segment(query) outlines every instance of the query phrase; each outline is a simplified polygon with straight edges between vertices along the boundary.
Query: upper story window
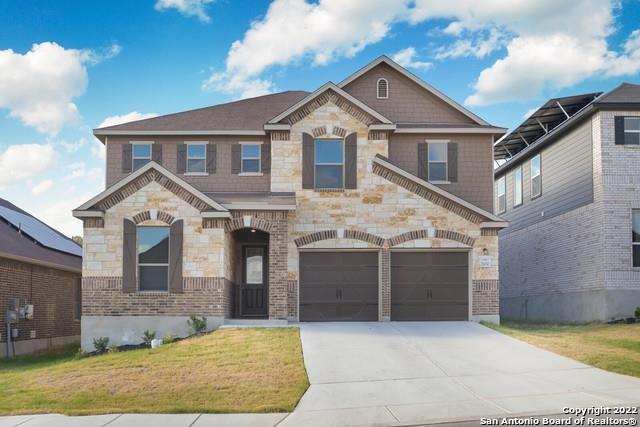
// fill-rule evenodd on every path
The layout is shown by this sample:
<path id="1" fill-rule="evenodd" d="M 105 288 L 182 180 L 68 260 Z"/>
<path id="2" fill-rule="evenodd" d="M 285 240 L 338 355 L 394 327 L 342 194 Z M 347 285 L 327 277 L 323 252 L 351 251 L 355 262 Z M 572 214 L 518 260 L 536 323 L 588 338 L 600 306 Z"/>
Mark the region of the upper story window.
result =
<path id="1" fill-rule="evenodd" d="M 139 291 L 168 291 L 169 249 L 169 227 L 163 226 L 139 226 L 137 229 L 137 246 Z"/>
<path id="2" fill-rule="evenodd" d="M 132 171 L 136 171 L 147 163 L 152 160 L 152 142 L 132 142 Z"/>
<path id="3" fill-rule="evenodd" d="M 514 171 L 514 207 L 521 205 L 523 202 L 523 196 L 522 192 L 523 188 L 522 175 L 522 166 L 518 166 Z"/>
<path id="4" fill-rule="evenodd" d="M 639 208 L 632 211 L 632 235 L 633 267 L 640 267 L 640 212 Z"/>
<path id="5" fill-rule="evenodd" d="M 256 173 L 260 173 L 261 155 L 261 145 L 253 143 L 241 143 L 241 173 L 249 174 Z"/>
<path id="6" fill-rule="evenodd" d="M 377 80 L 377 99 L 388 99 L 389 95 L 389 84 L 387 80 L 383 78 L 381 78 Z"/>
<path id="7" fill-rule="evenodd" d="M 497 184 L 497 212 L 502 213 L 506 211 L 506 189 L 505 176 L 503 176 L 498 179 Z"/>
<path id="8" fill-rule="evenodd" d="M 315 189 L 339 189 L 344 188 L 344 144 L 342 140 L 330 139 L 319 139 L 315 141 Z"/>
<path id="9" fill-rule="evenodd" d="M 538 154 L 530 160 L 531 182 L 531 197 L 532 199 L 541 195 L 541 163 L 540 154 Z"/>
<path id="10" fill-rule="evenodd" d="M 635 145 L 640 145 L 640 117 L 624 117 L 624 144 Z"/>
<path id="11" fill-rule="evenodd" d="M 202 174 L 206 173 L 206 166 L 207 144 L 206 142 L 187 142 L 187 154 L 186 173 L 197 174 Z"/>
<path id="12" fill-rule="evenodd" d="M 447 142 L 429 142 L 428 147 L 428 180 L 434 182 L 445 182 L 448 180 L 447 161 Z"/>

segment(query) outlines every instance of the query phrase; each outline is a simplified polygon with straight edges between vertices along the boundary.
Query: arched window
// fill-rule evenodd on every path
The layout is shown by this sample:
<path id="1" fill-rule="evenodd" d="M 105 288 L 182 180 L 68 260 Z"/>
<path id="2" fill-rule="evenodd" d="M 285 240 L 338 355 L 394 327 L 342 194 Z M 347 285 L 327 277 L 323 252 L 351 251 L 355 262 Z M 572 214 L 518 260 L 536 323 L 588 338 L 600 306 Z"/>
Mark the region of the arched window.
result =
<path id="1" fill-rule="evenodd" d="M 383 78 L 381 78 L 377 80 L 377 98 L 380 99 L 388 99 L 389 91 L 389 85 L 387 80 Z"/>

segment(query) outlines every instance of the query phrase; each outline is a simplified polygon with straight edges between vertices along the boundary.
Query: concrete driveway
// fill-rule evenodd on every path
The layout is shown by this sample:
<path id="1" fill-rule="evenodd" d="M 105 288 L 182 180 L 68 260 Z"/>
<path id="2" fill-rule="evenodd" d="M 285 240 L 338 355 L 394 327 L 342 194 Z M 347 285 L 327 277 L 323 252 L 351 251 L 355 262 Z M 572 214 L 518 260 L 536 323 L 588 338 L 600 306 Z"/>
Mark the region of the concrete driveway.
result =
<path id="1" fill-rule="evenodd" d="M 562 407 L 582 407 L 594 405 L 640 404 L 640 379 L 609 373 L 540 349 L 470 322 L 432 322 L 346 323 L 300 323 L 305 363 L 311 385 L 296 409 L 279 425 L 391 425 L 463 420 L 492 415 L 562 413 Z"/>

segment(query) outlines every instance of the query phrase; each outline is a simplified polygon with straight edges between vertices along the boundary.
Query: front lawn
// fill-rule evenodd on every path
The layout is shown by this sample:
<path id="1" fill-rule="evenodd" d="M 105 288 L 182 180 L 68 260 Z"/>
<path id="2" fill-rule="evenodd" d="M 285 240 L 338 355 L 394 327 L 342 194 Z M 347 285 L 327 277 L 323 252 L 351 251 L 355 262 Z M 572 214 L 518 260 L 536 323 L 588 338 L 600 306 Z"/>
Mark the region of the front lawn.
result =
<path id="1" fill-rule="evenodd" d="M 561 325 L 512 322 L 506 321 L 500 326 L 489 323 L 482 323 L 493 329 L 547 350 L 566 356 L 592 366 L 618 373 L 640 377 L 640 324 L 607 324 Z"/>
<path id="2" fill-rule="evenodd" d="M 221 329 L 211 334 L 165 345 L 157 349 L 132 350 L 75 360 L 76 348 L 70 348 L 50 354 L 17 358 L 13 360 L 0 359 L 0 415 L 56 412 L 71 415 L 81 415 L 124 412 L 131 413 L 266 412 L 291 412 L 309 385 L 304 366 L 298 328 L 244 328 L 240 329 Z"/>

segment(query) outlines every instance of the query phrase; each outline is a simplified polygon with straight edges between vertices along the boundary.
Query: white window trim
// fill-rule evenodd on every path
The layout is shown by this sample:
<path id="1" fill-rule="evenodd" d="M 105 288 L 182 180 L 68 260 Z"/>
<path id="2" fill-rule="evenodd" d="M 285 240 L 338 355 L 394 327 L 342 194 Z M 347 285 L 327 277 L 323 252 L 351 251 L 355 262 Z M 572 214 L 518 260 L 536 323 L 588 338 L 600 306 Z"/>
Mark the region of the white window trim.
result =
<path id="1" fill-rule="evenodd" d="M 241 147 L 241 159 L 240 157 L 241 163 L 241 170 L 238 176 L 263 176 L 262 169 L 262 154 L 261 145 L 264 143 L 261 141 L 240 141 L 239 143 Z M 249 157 L 245 160 L 258 160 L 258 172 L 244 172 L 244 161 L 245 159 L 243 155 L 243 146 L 258 146 L 259 148 L 258 153 L 258 157 Z"/>
<path id="2" fill-rule="evenodd" d="M 345 181 L 346 175 L 345 166 L 346 146 L 344 138 L 315 138 L 314 141 L 314 189 L 319 190 L 337 190 L 345 188 Z M 333 141 L 340 141 L 342 145 L 342 163 L 318 163 L 316 160 L 316 141 L 324 141 L 322 140 Z M 318 165 L 325 166 L 342 166 L 342 186 L 337 188 L 323 187 L 316 187 L 315 182 L 315 178 L 317 167 Z"/>
<path id="3" fill-rule="evenodd" d="M 377 99 L 388 99 L 389 97 L 389 83 L 387 79 L 385 78 L 378 78 L 376 82 L 376 95 Z M 380 83 L 381 81 L 385 81 L 387 90 L 386 96 L 382 97 L 381 95 L 380 97 Z"/>
<path id="4" fill-rule="evenodd" d="M 153 149 L 152 145 L 154 144 L 154 141 L 130 141 L 131 147 L 132 145 L 131 160 L 131 171 L 135 171 L 134 165 L 136 159 L 145 159 L 151 161 L 153 160 Z M 135 151 L 133 147 L 136 145 L 149 145 L 150 147 L 149 157 L 136 157 L 135 155 Z"/>
<path id="5" fill-rule="evenodd" d="M 161 292 L 168 293 L 170 289 L 169 262 L 165 263 L 139 263 L 139 237 L 138 232 L 139 228 L 143 228 L 147 227 L 152 228 L 167 228 L 169 232 L 169 242 L 167 252 L 167 259 L 170 260 L 171 258 L 171 243 L 170 245 L 171 235 L 170 237 L 171 232 L 170 227 L 166 226 L 160 226 L 154 225 L 155 226 L 136 225 L 136 271 L 137 293 L 157 293 Z M 167 266 L 167 290 L 140 290 L 140 268 L 145 266 Z"/>
<path id="6" fill-rule="evenodd" d="M 432 144 L 440 144 L 445 145 L 445 157 L 444 161 L 431 161 L 429 158 L 429 150 L 427 147 L 427 160 L 428 174 L 427 178 L 428 182 L 438 184 L 449 184 L 450 182 L 448 178 L 448 148 L 449 140 L 424 140 L 428 143 L 428 147 Z M 445 163 L 445 172 L 446 180 L 431 180 L 430 177 L 431 170 L 430 165 L 432 163 Z"/>
<path id="7" fill-rule="evenodd" d="M 206 147 L 209 142 L 207 141 L 184 141 L 184 144 L 187 145 L 186 150 L 186 157 L 185 174 L 183 175 L 190 176 L 208 176 L 207 169 L 207 151 Z M 204 161 L 205 168 L 204 172 L 189 172 L 189 162 L 190 158 L 189 153 L 189 145 L 204 145 L 205 147 L 204 157 L 193 157 L 190 159 L 203 159 Z"/>
<path id="8" fill-rule="evenodd" d="M 531 159 L 529 164 L 530 168 L 530 197 L 532 200 L 541 196 L 542 195 L 541 174 L 541 156 L 542 155 L 538 154 L 532 158 Z M 538 177 L 540 177 L 540 181 L 539 192 L 538 194 L 533 194 L 533 179 Z M 537 158 L 538 158 L 538 173 L 535 175 L 532 174 L 533 168 L 532 169 L 533 160 Z"/>
<path id="9" fill-rule="evenodd" d="M 506 197 L 506 176 L 503 176 L 498 179 L 497 186 L 497 191 L 496 189 L 497 194 L 496 205 L 497 203 L 496 209 L 498 214 L 506 212 L 507 208 Z M 500 210 L 500 197 L 501 197 L 504 195 L 505 199 L 504 209 Z M 504 189 L 502 193 L 500 193 L 500 181 L 504 182 Z"/>
<path id="10" fill-rule="evenodd" d="M 523 171 L 522 164 L 514 168 L 513 177 L 513 208 L 518 207 L 522 205 L 524 200 L 523 193 Z M 518 187 L 518 183 L 516 177 L 516 171 L 520 171 L 520 201 L 518 202 L 516 198 L 516 191 Z"/>

